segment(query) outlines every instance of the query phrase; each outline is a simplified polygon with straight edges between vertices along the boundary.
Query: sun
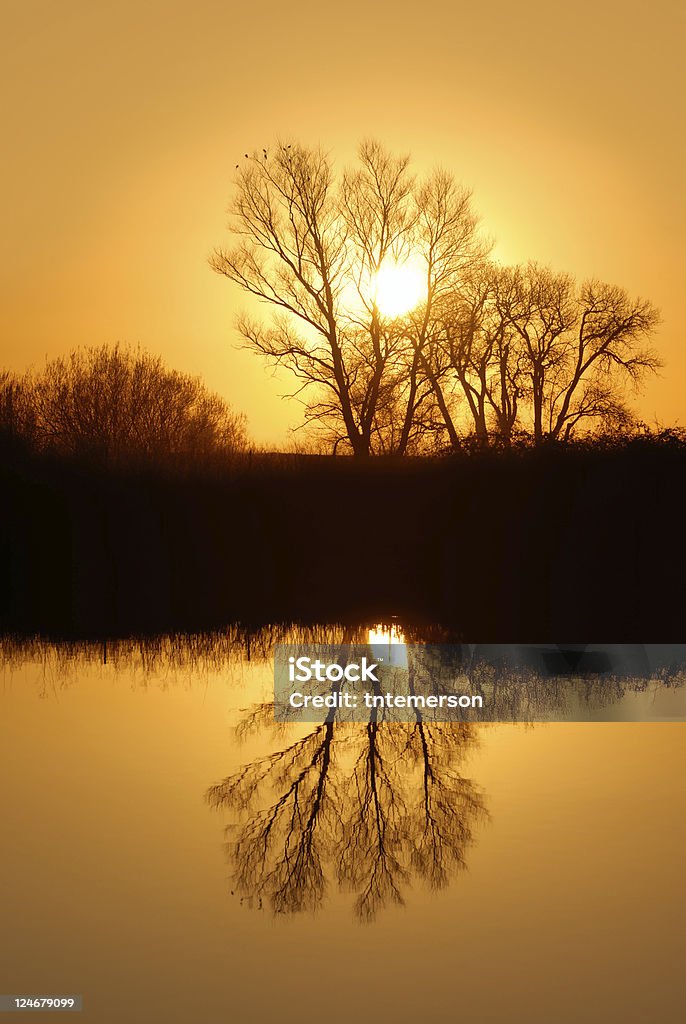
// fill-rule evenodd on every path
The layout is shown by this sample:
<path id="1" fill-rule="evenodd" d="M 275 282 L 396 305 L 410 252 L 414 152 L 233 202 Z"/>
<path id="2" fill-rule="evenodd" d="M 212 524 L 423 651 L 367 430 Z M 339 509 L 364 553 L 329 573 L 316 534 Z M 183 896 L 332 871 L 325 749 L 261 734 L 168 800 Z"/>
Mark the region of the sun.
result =
<path id="1" fill-rule="evenodd" d="M 411 311 L 425 299 L 427 290 L 425 274 L 419 261 L 409 258 L 402 262 L 388 260 L 383 263 L 375 276 L 373 284 L 375 300 L 379 310 L 386 317 L 399 317 Z"/>

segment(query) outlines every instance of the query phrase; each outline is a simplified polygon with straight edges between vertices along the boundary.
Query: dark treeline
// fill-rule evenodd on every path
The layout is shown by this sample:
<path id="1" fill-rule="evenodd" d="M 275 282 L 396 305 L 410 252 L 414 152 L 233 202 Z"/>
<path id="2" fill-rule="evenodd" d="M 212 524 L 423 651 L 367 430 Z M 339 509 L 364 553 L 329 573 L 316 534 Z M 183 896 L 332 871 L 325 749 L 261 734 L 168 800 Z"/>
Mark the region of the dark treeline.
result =
<path id="1" fill-rule="evenodd" d="M 686 561 L 682 526 L 686 472 L 686 441 L 672 432 L 656 437 L 479 452 L 440 459 L 360 459 L 249 454 L 229 465 L 161 470 L 157 465 L 107 465 L 55 452 L 4 451 L 0 471 L 3 500 L 0 516 L 0 627 L 6 631 L 71 635 L 108 635 L 210 628 L 229 621 L 257 623 L 299 620 L 317 622 L 380 620 L 394 614 L 411 621 L 443 624 L 455 638 L 487 642 L 560 641 L 564 636 L 657 642 L 676 638 L 684 622 Z"/>

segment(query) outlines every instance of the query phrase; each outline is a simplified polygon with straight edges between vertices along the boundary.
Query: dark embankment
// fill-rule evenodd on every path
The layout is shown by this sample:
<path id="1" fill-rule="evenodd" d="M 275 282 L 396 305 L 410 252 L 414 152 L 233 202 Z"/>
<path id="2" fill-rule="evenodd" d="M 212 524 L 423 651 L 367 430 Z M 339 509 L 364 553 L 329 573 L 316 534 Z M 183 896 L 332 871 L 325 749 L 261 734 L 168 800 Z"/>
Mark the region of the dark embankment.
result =
<path id="1" fill-rule="evenodd" d="M 686 549 L 683 526 L 686 471 L 686 444 L 663 438 L 606 446 L 584 446 L 467 455 L 444 460 L 358 461 L 342 458 L 253 456 L 223 468 L 115 470 L 77 462 L 4 451 L 0 471 L 0 630 L 68 635 L 106 635 L 209 628 L 227 621 L 358 621 L 395 615 L 447 625 L 458 637 L 491 642 L 550 641 L 573 639 L 655 642 L 682 639 L 686 608 Z"/>

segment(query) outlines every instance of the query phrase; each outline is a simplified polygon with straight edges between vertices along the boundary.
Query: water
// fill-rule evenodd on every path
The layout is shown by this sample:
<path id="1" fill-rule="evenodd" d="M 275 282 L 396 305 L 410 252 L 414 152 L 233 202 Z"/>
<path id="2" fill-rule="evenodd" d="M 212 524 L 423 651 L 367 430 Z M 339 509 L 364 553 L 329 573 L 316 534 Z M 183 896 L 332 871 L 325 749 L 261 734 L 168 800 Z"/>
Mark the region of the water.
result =
<path id="1" fill-rule="evenodd" d="M 258 1021 L 303 1022 L 464 1020 L 470 1022 L 681 1021 L 683 996 L 686 746 L 682 724 L 626 723 L 488 726 L 380 726 L 374 735 L 363 725 L 275 727 L 270 720 L 271 667 L 267 657 L 273 634 L 252 638 L 249 651 L 242 637 L 89 648 L 6 645 L 0 697 L 0 862 L 3 953 L 0 962 L 0 992 L 82 993 L 85 1021 Z"/>

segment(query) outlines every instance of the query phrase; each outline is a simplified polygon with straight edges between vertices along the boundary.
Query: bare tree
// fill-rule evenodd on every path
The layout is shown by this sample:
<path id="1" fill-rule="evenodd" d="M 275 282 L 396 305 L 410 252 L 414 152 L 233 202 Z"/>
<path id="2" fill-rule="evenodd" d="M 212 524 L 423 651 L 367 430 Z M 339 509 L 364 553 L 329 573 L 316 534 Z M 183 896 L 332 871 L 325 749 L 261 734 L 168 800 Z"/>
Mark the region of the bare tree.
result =
<path id="1" fill-rule="evenodd" d="M 212 267 L 247 291 L 273 306 L 277 314 L 271 326 L 243 317 L 238 326 L 248 346 L 291 370 L 304 388 L 313 383 L 323 387 L 322 414 L 327 415 L 331 407 L 340 411 L 350 443 L 355 454 L 367 453 L 352 394 L 359 367 L 353 364 L 351 345 L 345 331 L 352 326 L 344 314 L 343 292 L 349 268 L 346 222 L 342 219 L 334 189 L 331 163 L 325 153 L 295 145 L 278 145 L 274 153 L 253 154 L 237 176 L 237 194 L 232 207 L 234 232 L 241 240 L 233 250 L 216 250 L 211 260 Z"/>
<path id="2" fill-rule="evenodd" d="M 493 437 L 508 445 L 516 429 L 530 433 L 537 444 L 546 439 L 565 439 L 590 427 L 627 428 L 633 420 L 626 401 L 627 387 L 638 388 L 647 374 L 656 371 L 661 362 L 646 342 L 660 320 L 657 310 L 645 300 L 632 300 L 623 289 L 592 280 L 579 286 L 571 276 L 533 264 L 510 268 L 485 263 L 465 273 L 453 291 L 442 300 L 429 353 L 433 376 L 440 381 L 446 415 L 466 418 L 479 442 L 487 445 Z M 458 444 L 456 424 L 447 432 L 452 446 Z"/>
<path id="3" fill-rule="evenodd" d="M 25 376 L 21 377 L 8 371 L 1 371 L 0 376 L 0 439 L 12 445 L 19 443 L 30 445 L 35 443 L 36 431 L 36 419 L 31 397 L 30 379 Z"/>
<path id="4" fill-rule="evenodd" d="M 250 157 L 238 173 L 231 228 L 241 241 L 232 250 L 217 250 L 210 261 L 213 268 L 274 309 L 272 324 L 243 317 L 238 325 L 247 346 L 290 370 L 299 382 L 299 391 L 310 391 L 305 421 L 327 431 L 334 445 L 344 442 L 356 456 L 382 451 L 406 452 L 418 446 L 422 435 L 435 421 L 429 405 L 442 402 L 442 395 L 427 352 L 435 302 L 450 289 L 460 271 L 483 254 L 468 193 L 443 172 L 437 172 L 420 185 L 409 174 L 409 158 L 391 156 L 378 143 L 366 141 L 360 147 L 358 168 L 346 172 L 337 186 L 331 160 L 319 150 L 284 144 Z M 425 261 L 428 298 L 413 320 L 382 315 L 373 282 L 386 260 L 401 262 L 409 256 Z"/>
<path id="5" fill-rule="evenodd" d="M 198 378 L 166 368 L 159 357 L 119 347 L 103 346 L 74 351 L 68 358 L 53 359 L 37 374 L 26 378 L 25 385 L 34 418 L 36 443 L 40 446 L 76 454 L 89 453 L 115 460 L 144 457 L 163 458 L 170 455 L 201 456 L 245 450 L 247 443 L 244 417 L 233 412 L 221 397 L 208 391 Z"/>
<path id="6" fill-rule="evenodd" d="M 646 342 L 659 323 L 659 313 L 648 301 L 631 298 L 624 289 L 593 280 L 577 285 L 569 275 L 555 273 L 533 263 L 524 268 L 515 268 L 504 275 L 505 284 L 499 292 L 498 308 L 505 324 L 512 327 L 519 335 L 530 406 L 530 422 L 535 440 L 569 438 L 577 428 L 593 424 L 627 423 L 631 418 L 625 402 L 626 386 L 638 388 L 648 373 L 655 372 L 662 363 Z"/>
<path id="7" fill-rule="evenodd" d="M 451 446 L 459 447 L 459 432 L 444 381 L 447 365 L 440 345 L 446 308 L 462 284 L 464 278 L 483 264 L 490 248 L 490 243 L 478 234 L 478 219 L 472 209 L 470 192 L 458 184 L 447 172 L 439 170 L 430 175 L 417 191 L 418 218 L 413 245 L 426 267 L 426 300 L 408 319 L 407 333 L 418 365 L 429 383 Z"/>

